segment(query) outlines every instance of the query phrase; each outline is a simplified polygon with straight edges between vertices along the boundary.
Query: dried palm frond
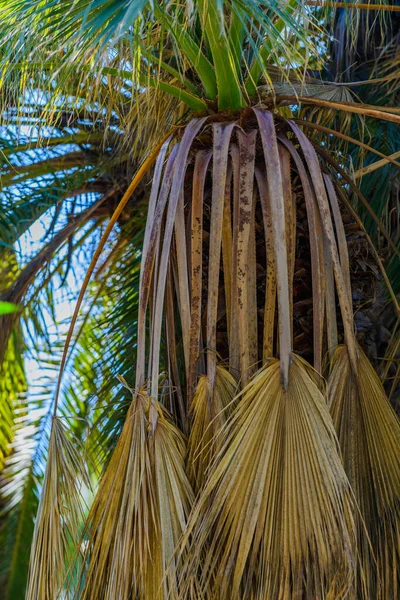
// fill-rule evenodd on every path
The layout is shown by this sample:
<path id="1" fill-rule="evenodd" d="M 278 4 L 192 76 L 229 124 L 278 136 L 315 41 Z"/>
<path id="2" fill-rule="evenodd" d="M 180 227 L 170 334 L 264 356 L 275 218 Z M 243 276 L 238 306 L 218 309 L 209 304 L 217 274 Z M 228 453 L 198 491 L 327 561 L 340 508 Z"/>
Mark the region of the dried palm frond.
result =
<path id="1" fill-rule="evenodd" d="M 53 417 L 46 469 L 31 550 L 31 554 L 26 596 L 26 600 L 53 600 L 63 596 L 63 589 L 72 573 L 71 561 L 77 559 L 75 552 L 83 522 L 85 504 L 82 495 L 80 481 L 89 486 L 86 470 L 81 453 L 67 435 L 65 426 L 59 418 Z"/>
<path id="2" fill-rule="evenodd" d="M 362 563 L 362 577 L 370 581 L 369 597 L 387 599 L 396 598 L 400 591 L 400 424 L 385 394 L 382 384 L 362 350 L 358 347 L 359 357 L 357 374 L 351 369 L 346 346 L 339 346 L 332 359 L 328 390 L 330 409 L 341 447 L 345 469 L 361 511 L 363 522 L 359 536 L 359 545 Z M 368 532 L 369 540 L 365 538 L 364 522 Z M 370 549 L 371 543 L 376 562 Z"/>
<path id="3" fill-rule="evenodd" d="M 338 201 L 334 187 L 328 175 L 321 176 L 315 151 L 304 135 L 292 124 L 292 128 L 299 140 L 316 190 L 328 250 L 331 257 L 345 333 L 346 346 L 338 349 L 334 355 L 328 395 L 333 418 L 339 438 L 344 460 L 344 466 L 361 512 L 355 514 L 358 529 L 359 567 L 357 571 L 357 597 L 364 598 L 378 597 L 388 599 L 398 596 L 399 584 L 399 555 L 400 549 L 399 520 L 400 468 L 400 425 L 385 395 L 384 389 L 367 358 L 356 342 L 352 318 L 352 306 L 349 258 L 345 231 Z"/>
<path id="4" fill-rule="evenodd" d="M 195 395 L 192 404 L 192 421 L 188 443 L 188 472 L 195 491 L 199 491 L 204 483 L 207 469 L 218 449 L 220 444 L 219 434 L 233 409 L 233 400 L 237 386 L 235 379 L 226 369 L 218 364 L 214 386 L 212 389 L 208 378 L 205 374 L 199 378 Z"/>
<path id="5" fill-rule="evenodd" d="M 88 562 L 75 597 L 84 600 L 96 599 L 121 600 L 138 597 L 151 599 L 174 597 L 175 577 L 173 551 L 186 527 L 186 521 L 193 499 L 193 493 L 184 471 L 186 444 L 183 436 L 159 405 L 152 405 L 158 416 L 156 430 L 152 430 L 149 419 L 149 410 L 152 403 L 146 392 L 142 390 L 134 396 L 122 433 L 97 493 L 86 524 L 85 557 Z M 168 576 L 163 579 L 168 566 Z"/>
<path id="6" fill-rule="evenodd" d="M 222 424 L 226 421 L 236 387 L 235 380 L 229 372 L 217 364 L 216 346 L 217 342 L 217 319 L 221 248 L 225 265 L 231 249 L 231 227 L 228 207 L 230 203 L 230 180 L 227 169 L 230 140 L 234 124 L 226 125 L 218 124 L 214 125 L 213 170 L 213 184 L 210 224 L 210 243 L 209 252 L 213 258 L 208 267 L 207 328 L 207 375 L 200 377 L 192 403 L 193 421 L 189 438 L 189 471 L 196 491 L 202 485 L 209 462 L 215 451 L 215 442 Z M 199 206 L 203 201 L 204 178 L 210 156 L 200 154 L 198 164 L 203 166 L 200 174 L 202 181 L 199 190 L 194 185 L 193 203 L 194 231 L 199 234 L 193 238 L 193 248 L 192 294 L 195 299 L 195 294 L 201 292 L 202 276 L 201 253 L 202 241 L 198 238 L 202 233 L 202 210 Z M 200 338 L 200 316 L 201 308 L 198 295 L 192 307 L 190 333 L 192 354 L 189 358 L 191 377 L 195 376 L 195 370 Z M 230 309 L 227 295 L 226 307 L 228 322 Z M 230 292 L 228 284 L 228 271 L 224 287 Z M 190 382 L 188 388 L 190 393 L 192 384 Z M 232 268 L 232 263 L 228 261 L 228 265 Z"/>
<path id="7" fill-rule="evenodd" d="M 204 489 L 190 519 L 186 539 L 190 556 L 180 563 L 181 598 L 187 598 L 192 578 L 199 572 L 199 588 L 204 597 L 233 598 L 251 597 L 260 598 L 344 598 L 351 588 L 356 557 L 355 551 L 352 494 L 339 457 L 335 433 L 324 397 L 316 385 L 307 363 L 294 355 L 290 371 L 287 392 L 281 386 L 279 361 L 273 359 L 256 374 L 243 391 L 233 415 L 223 427 L 221 448 L 213 461 Z"/>

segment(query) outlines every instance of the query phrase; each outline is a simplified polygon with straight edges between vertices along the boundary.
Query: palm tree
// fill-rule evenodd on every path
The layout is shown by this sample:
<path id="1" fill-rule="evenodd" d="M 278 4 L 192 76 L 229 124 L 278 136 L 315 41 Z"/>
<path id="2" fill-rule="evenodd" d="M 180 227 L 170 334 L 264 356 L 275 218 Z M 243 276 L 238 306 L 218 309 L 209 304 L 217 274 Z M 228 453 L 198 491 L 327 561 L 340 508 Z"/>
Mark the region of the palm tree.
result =
<path id="1" fill-rule="evenodd" d="M 274 1 L 200 1 L 184 4 L 106 1 L 61 3 L 9 2 L 4 28 L 5 50 L 24 75 L 5 73 L 5 107 L 27 93 L 38 78 L 50 99 L 43 112 L 55 127 L 54 108 L 71 101 L 65 92 L 75 86 L 74 115 L 95 108 L 113 132 L 112 117 L 119 115 L 124 149 L 135 134 L 134 161 L 149 154 L 118 205 L 89 266 L 89 275 L 112 227 L 156 158 L 145 228 L 138 288 L 135 384 L 131 375 L 122 380 L 132 397 L 125 421 L 87 516 L 81 502 L 77 471 L 89 487 L 86 469 L 65 425 L 58 415 L 60 383 L 72 330 L 67 338 L 53 410 L 47 463 L 33 539 L 27 597 L 52 599 L 64 594 L 82 598 L 395 598 L 399 587 L 400 428 L 381 383 L 355 336 L 352 286 L 358 291 L 360 276 L 350 240 L 368 246 L 398 312 L 396 296 L 379 255 L 354 206 L 361 206 L 394 257 L 398 250 L 368 202 L 346 171 L 345 147 L 334 144 L 335 138 L 376 154 L 381 152 L 358 138 L 360 130 L 343 130 L 351 115 L 399 124 L 397 110 L 343 101 L 344 87 L 325 86 L 304 75 L 306 68 L 321 68 L 316 47 L 326 43 L 321 27 L 328 13 L 290 1 L 283 9 Z M 46 33 L 33 61 L 34 32 Z M 367 266 L 369 293 L 375 277 Z M 21 297 L 8 294 L 6 300 L 21 302 Z M 46 165 L 52 174 L 55 168 L 49 157 Z M 164 139 L 151 153 L 153 140 Z"/>

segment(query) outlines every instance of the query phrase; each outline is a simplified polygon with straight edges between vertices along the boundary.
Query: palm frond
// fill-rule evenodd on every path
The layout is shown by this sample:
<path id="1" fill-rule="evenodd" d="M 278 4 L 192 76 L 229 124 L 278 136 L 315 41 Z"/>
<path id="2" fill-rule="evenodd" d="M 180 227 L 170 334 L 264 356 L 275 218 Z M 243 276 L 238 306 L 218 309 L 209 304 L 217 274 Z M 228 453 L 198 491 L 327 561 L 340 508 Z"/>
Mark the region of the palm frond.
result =
<path id="1" fill-rule="evenodd" d="M 140 225 L 144 208 L 140 208 L 137 216 L 121 230 L 122 238 L 129 240 L 102 270 L 90 291 L 90 300 L 83 316 L 79 321 L 63 383 L 60 410 L 63 417 L 68 419 L 68 434 L 84 447 L 92 482 L 96 487 L 99 474 L 108 462 L 126 415 L 128 405 L 116 375 L 132 378 L 134 355 L 131 350 L 134 346 L 137 313 L 139 270 Z M 60 363 L 62 346 L 65 336 L 61 335 L 60 346 L 51 341 L 53 377 L 37 397 L 31 385 L 27 399 L 21 398 L 21 407 L 16 414 L 16 429 L 10 455 L 1 476 L 1 496 L 2 506 L 0 534 L 5 553 L 1 558 L 0 590 L 6 599 L 24 597 L 35 515 L 42 486 L 48 441 L 48 420 L 47 407 L 51 406 L 57 372 Z M 29 356 L 36 358 L 42 370 L 50 359 L 46 354 L 46 344 L 40 342 L 40 349 L 31 348 Z M 39 344 L 36 333 L 32 332 L 35 344 Z"/>
<path id="2" fill-rule="evenodd" d="M 233 122 L 213 124 L 210 138 L 205 118 L 192 120 L 180 140 L 172 149 L 163 171 L 161 161 L 158 165 L 152 195 L 150 218 L 146 230 L 142 267 L 138 329 L 138 351 L 137 384 L 143 384 L 147 357 L 151 383 L 152 402 L 158 396 L 164 399 L 172 394 L 166 390 L 173 385 L 182 389 L 193 364 L 198 368 L 197 360 L 202 347 L 198 330 L 200 321 L 196 314 L 193 356 L 188 358 L 187 354 L 191 337 L 187 308 L 187 293 L 198 288 L 198 278 L 207 282 L 204 299 L 196 310 L 207 311 L 205 346 L 207 353 L 207 374 L 201 376 L 196 400 L 197 416 L 201 416 L 215 393 L 216 355 L 237 352 L 241 377 L 244 382 L 251 366 L 246 355 L 250 338 L 250 326 L 246 309 L 245 294 L 251 294 L 251 279 L 246 272 L 248 260 L 253 260 L 251 247 L 253 235 L 256 243 L 255 260 L 257 260 L 257 234 L 251 198 L 255 198 L 254 211 L 260 211 L 256 185 L 255 152 L 259 126 L 265 161 L 265 171 L 258 175 L 259 180 L 266 179 L 268 186 L 258 185 L 262 211 L 270 214 L 272 221 L 271 227 L 265 218 L 265 235 L 272 228 L 272 238 L 266 252 L 274 252 L 278 282 L 277 289 L 280 309 L 278 338 L 281 375 L 276 373 L 277 361 L 271 371 L 265 370 L 266 388 L 271 377 L 273 389 L 267 394 L 269 408 L 265 420 L 263 432 L 271 417 L 272 431 L 280 414 L 281 440 L 295 421 L 285 412 L 280 413 L 273 402 L 289 403 L 304 402 L 304 408 L 311 412 L 299 422 L 305 426 L 309 421 L 315 426 L 315 412 L 324 400 L 317 384 L 319 377 L 296 358 L 291 366 L 291 351 L 293 335 L 291 324 L 295 307 L 288 296 L 292 285 L 288 280 L 288 274 L 294 278 L 294 254 L 296 250 L 295 215 L 299 210 L 290 191 L 294 177 L 299 177 L 302 193 L 306 199 L 308 223 L 318 224 L 326 239 L 325 248 L 333 264 L 346 340 L 350 345 L 354 335 L 348 295 L 348 281 L 340 270 L 345 268 L 344 257 L 339 260 L 332 222 L 331 209 L 335 219 L 341 217 L 328 202 L 330 187 L 324 180 L 318 158 L 313 148 L 294 123 L 288 121 L 277 138 L 275 124 L 271 114 L 259 109 L 255 112 L 257 120 L 250 114 L 240 123 L 247 130 L 238 132 L 236 145 Z M 262 505 L 270 524 L 280 521 L 264 497 L 265 481 L 257 477 L 253 486 L 249 464 L 257 464 L 254 454 L 256 450 L 260 469 L 266 478 L 267 462 L 261 460 L 261 441 L 257 438 L 246 467 L 231 466 L 238 472 L 237 487 L 230 489 L 227 481 L 233 481 L 230 470 L 224 480 L 226 487 L 220 496 L 214 471 L 223 463 L 223 451 L 228 455 L 234 452 L 236 438 L 232 435 L 227 442 L 222 432 L 215 431 L 212 439 L 207 441 L 203 431 L 191 441 L 189 460 L 195 455 L 196 447 L 203 438 L 213 452 L 217 451 L 216 458 L 201 476 L 206 478 L 205 488 L 200 491 L 199 508 L 185 538 L 187 542 L 182 548 L 189 551 L 189 559 L 185 559 L 179 593 L 184 597 L 192 593 L 195 597 L 219 594 L 222 598 L 233 593 L 240 597 L 241 593 L 291 596 L 300 591 L 314 595 L 338 597 L 351 591 L 355 583 L 351 574 L 356 566 L 356 547 L 351 490 L 341 464 L 332 423 L 326 410 L 318 416 L 321 429 L 325 428 L 324 447 L 328 444 L 325 438 L 330 438 L 329 455 L 334 464 L 320 469 L 328 474 L 323 488 L 318 487 L 322 475 L 312 484 L 308 479 L 304 486 L 312 486 L 319 499 L 318 518 L 310 513 L 310 526 L 297 546 L 287 533 L 286 550 L 282 550 L 282 540 L 272 542 L 260 555 L 260 545 L 250 554 L 255 528 L 243 542 L 246 551 L 241 551 L 241 530 L 247 532 L 248 524 L 241 524 L 239 513 L 235 513 L 234 500 L 242 488 L 245 495 L 248 482 L 258 508 Z M 208 160 L 204 151 L 211 148 L 214 156 L 211 198 L 203 204 L 203 222 L 198 232 L 202 235 L 211 259 L 206 269 L 196 263 L 193 273 L 197 284 L 188 282 L 188 264 L 184 230 L 191 223 L 190 202 L 194 202 L 196 219 L 200 218 L 195 203 L 205 195 L 201 188 L 207 179 Z M 169 361 L 165 361 L 166 377 L 160 391 L 160 343 L 163 318 L 168 332 L 171 327 L 182 337 L 181 359 L 183 372 L 176 374 Z M 178 301 L 179 323 L 171 322 L 171 311 L 164 307 L 164 294 L 172 285 Z M 224 274 L 224 285 L 220 286 L 221 255 L 227 252 L 226 230 L 232 227 L 232 262 L 222 259 L 222 266 L 230 265 L 233 273 Z M 316 235 L 312 240 L 312 261 L 321 268 L 324 263 L 322 247 Z M 323 332 L 329 317 L 317 316 L 314 322 L 318 327 L 317 355 L 322 356 Z M 280 510 L 300 515 L 305 503 L 291 491 L 288 495 L 294 504 Z M 219 326 L 224 333 L 223 337 L 218 337 L 218 298 L 220 294 L 226 311 L 231 310 L 231 320 L 224 315 L 224 321 Z M 238 421 L 238 439 L 248 435 L 252 439 L 255 422 Z M 196 186 L 185 185 L 186 173 L 191 177 L 191 148 L 193 153 L 202 153 L 195 160 Z M 327 531 L 319 520 L 325 512 L 327 505 L 333 514 L 334 529 Z M 298 139 L 305 166 L 296 149 L 283 132 L 287 127 L 292 129 Z M 150 430 L 157 431 L 159 416 L 150 404 L 148 417 Z M 310 440 L 321 439 L 322 434 L 307 434 L 301 429 L 293 433 L 295 439 Z M 248 405 L 261 403 L 262 390 L 255 385 L 254 395 L 249 391 Z M 236 322 L 232 319 L 235 294 L 242 303 Z M 150 327 L 146 330 L 146 314 L 152 290 L 156 303 L 150 307 Z M 312 465 L 320 455 L 319 448 L 307 446 Z M 289 456 L 288 469 L 307 478 L 307 472 L 301 466 L 291 467 Z M 280 506 L 278 483 L 270 490 L 276 506 Z M 238 331 L 237 347 L 233 348 L 229 339 L 235 325 Z M 225 296 L 227 287 L 226 281 L 231 281 L 232 289 L 230 310 Z M 324 285 L 315 287 L 315 300 L 325 297 Z M 272 560 L 283 579 L 267 572 Z M 310 564 L 316 564 L 318 555 L 327 560 L 314 571 Z M 239 523 L 237 531 L 231 532 L 230 514 Z M 258 361 L 262 344 L 255 343 L 254 356 Z M 296 546 L 301 548 L 296 558 L 287 558 Z M 273 464 L 286 464 L 282 454 L 280 462 L 274 453 Z M 212 513 L 209 528 L 205 527 L 210 506 Z M 260 564 L 264 575 L 256 579 L 255 574 Z M 242 397 L 234 414 L 245 405 Z M 242 515 L 253 515 L 249 505 Z M 305 398 L 305 390 L 309 391 L 311 383 L 314 391 Z M 146 353 L 146 332 L 151 340 Z M 270 527 L 265 527 L 266 536 L 273 535 Z M 215 541 L 209 539 L 211 531 L 216 531 Z M 195 253 L 200 248 L 197 241 L 192 248 Z M 349 553 L 341 554 L 343 543 Z M 356 362 L 355 345 L 353 340 L 354 357 L 352 365 Z M 319 537 L 321 528 L 328 537 Z M 234 416 L 228 420 L 227 429 L 234 420 Z M 330 554 L 328 548 L 341 548 Z M 238 570 L 231 569 L 230 564 L 238 565 Z M 204 232 L 209 232 L 210 239 L 204 238 Z M 316 532 L 311 528 L 318 522 Z M 200 139 L 202 150 L 197 150 Z M 271 352 L 275 352 L 276 346 L 272 345 Z M 254 420 L 260 417 L 255 411 Z M 241 446 L 243 456 L 248 456 Z M 227 209 L 232 202 L 233 210 Z M 283 213 L 278 220 L 279 210 Z"/>
<path id="3" fill-rule="evenodd" d="M 46 600 L 55 599 L 61 592 L 69 573 L 70 563 L 72 556 L 75 552 L 84 512 L 83 495 L 78 477 L 82 477 L 84 484 L 90 486 L 85 471 L 82 454 L 76 446 L 67 437 L 64 424 L 54 416 L 51 430 L 46 469 L 36 521 L 31 549 L 31 556 L 27 587 L 26 598 L 32 600 L 40 597 Z"/>
<path id="4" fill-rule="evenodd" d="M 131 105 L 146 95 L 147 87 L 163 90 L 197 110 L 208 107 L 201 98 L 203 92 L 210 101 L 217 100 L 221 108 L 241 108 L 248 93 L 253 96 L 261 75 L 268 77 L 268 58 L 284 73 L 294 61 L 304 68 L 308 60 L 298 48 L 299 43 L 309 50 L 313 48 L 309 28 L 320 29 L 309 10 L 297 0 L 284 7 L 274 0 L 247 1 L 235 0 L 226 11 L 223 3 L 195 1 L 190 11 L 181 3 L 172 4 L 143 2 L 122 3 L 106 0 L 99 2 L 73 1 L 65 3 L 53 2 L 45 8 L 37 1 L 22 2 L 16 1 L 4 7 L 4 27 L 3 76 L 8 91 L 3 95 L 6 105 L 15 94 L 23 94 L 28 81 L 36 80 L 57 99 L 59 105 L 65 103 L 65 88 L 80 96 L 79 110 L 99 103 L 109 117 L 116 113 L 116 104 L 125 99 L 126 111 L 130 112 Z M 232 25 L 244 47 L 239 55 L 230 42 L 228 34 Z M 113 92 L 104 100 L 105 79 L 113 76 Z M 80 87 L 90 79 L 93 95 L 81 96 Z M 38 46 L 30 43 L 34 30 L 41 34 L 42 43 Z M 22 47 L 17 44 L 17 37 L 26 34 L 28 29 L 30 34 Z M 54 110 L 44 102 L 43 107 L 50 116 Z M 10 70 L 10 55 L 19 72 Z M 250 83 L 246 92 L 242 89 L 247 78 Z M 220 58 L 221 43 L 224 49 L 224 59 Z M 193 78 L 189 73 L 189 64 L 195 74 Z M 61 57 L 58 49 L 62 46 L 64 50 Z M 285 28 L 288 35 L 281 35 Z"/>
<path id="5" fill-rule="evenodd" d="M 186 527 L 186 522 L 193 499 L 193 493 L 184 471 L 186 444 L 182 435 L 159 406 L 152 407 L 157 410 L 158 420 L 155 431 L 150 430 L 149 411 L 152 402 L 144 390 L 134 397 L 126 418 L 125 424 L 108 467 L 102 479 L 87 521 L 85 532 L 87 536 L 85 556 L 88 563 L 75 596 L 85 600 L 102 597 L 128 599 L 132 594 L 155 598 L 166 598 L 176 590 L 176 576 L 172 565 L 174 549 Z M 168 566 L 169 576 L 163 579 Z"/>
<path id="6" fill-rule="evenodd" d="M 346 347 L 340 346 L 336 351 L 332 361 L 328 390 L 330 409 L 341 447 L 344 466 L 361 512 L 358 527 L 358 535 L 362 570 L 359 583 L 361 590 L 364 579 L 370 582 L 368 586 L 369 597 L 393 598 L 398 595 L 400 587 L 399 558 L 399 547 L 400 447 L 400 423 L 388 401 L 381 383 L 362 350 L 359 348 L 358 372 L 354 373 L 350 367 Z M 364 523 L 367 529 L 369 538 L 365 538 Z"/>
<path id="7" fill-rule="evenodd" d="M 307 365 L 297 357 L 293 357 L 287 392 L 282 389 L 278 361 L 272 360 L 256 374 L 242 392 L 237 408 L 222 430 L 221 448 L 213 462 L 201 496 L 193 510 L 185 538 L 190 557 L 181 563 L 181 597 L 186 599 L 191 580 L 199 573 L 199 588 L 204 597 L 236 598 L 249 597 L 282 597 L 290 599 L 306 593 L 308 597 L 345 597 L 351 588 L 356 555 L 354 533 L 352 493 L 340 460 L 336 439 L 323 395 L 316 385 Z"/>
<path id="8" fill-rule="evenodd" d="M 26 381 L 22 356 L 23 345 L 21 331 L 18 327 L 12 331 L 7 344 L 4 350 L 2 363 L 0 369 L 0 417 L 1 421 L 0 430 L 0 469 L 2 469 L 10 450 L 10 445 L 14 436 L 15 430 L 15 424 L 19 410 L 23 404 L 22 397 L 26 389 Z"/>
<path id="9" fill-rule="evenodd" d="M 2 548 L 1 554 L 0 587 L 2 597 L 6 600 L 25 597 L 30 552 L 34 528 L 34 521 L 38 507 L 37 486 L 30 462 L 28 466 L 21 455 L 15 455 L 12 475 L 16 480 L 16 475 L 24 480 L 21 488 L 22 496 L 16 501 L 15 493 L 11 494 L 14 503 L 8 508 L 2 507 L 0 531 L 0 537 Z M 2 490 L 2 505 L 8 500 L 7 479 L 10 474 L 11 465 L 3 471 L 1 480 Z M 24 439 L 25 445 L 28 440 Z"/>
<path id="10" fill-rule="evenodd" d="M 237 387 L 237 383 L 230 373 L 221 366 L 217 366 L 215 383 L 212 388 L 208 378 L 205 374 L 199 378 L 191 409 L 192 413 L 192 421 L 188 443 L 188 470 L 193 489 L 197 492 L 203 487 L 208 467 L 219 448 L 220 442 L 219 434 L 233 409 L 233 401 Z"/>
<path id="11" fill-rule="evenodd" d="M 29 386 L 28 390 L 22 394 L 16 409 L 13 435 L 5 465 L 1 473 L 1 516 L 0 537 L 2 544 L 0 587 L 2 594 L 7 600 L 25 596 L 28 573 L 29 559 L 34 530 L 34 524 L 39 502 L 40 488 L 42 484 L 45 466 L 45 458 L 49 438 L 48 434 L 49 416 L 48 408 L 53 394 L 54 380 L 52 373 L 54 362 L 55 347 L 53 350 L 52 363 L 48 364 L 47 374 L 38 385 Z"/>
<path id="12" fill-rule="evenodd" d="M 119 384 L 118 376 L 129 382 L 133 379 L 136 351 L 135 344 L 137 332 L 138 303 L 141 232 L 141 214 L 129 224 L 128 222 L 121 233 L 126 243 L 111 256 L 109 264 L 104 266 L 100 275 L 89 289 L 89 297 L 90 305 L 78 323 L 77 331 L 73 340 L 62 389 L 62 402 L 63 410 L 66 415 L 76 415 L 78 419 L 75 424 L 70 420 L 70 426 L 78 437 L 82 439 L 75 428 L 88 430 L 87 449 L 91 464 L 101 471 L 105 468 L 124 424 L 129 404 L 124 387 Z"/>

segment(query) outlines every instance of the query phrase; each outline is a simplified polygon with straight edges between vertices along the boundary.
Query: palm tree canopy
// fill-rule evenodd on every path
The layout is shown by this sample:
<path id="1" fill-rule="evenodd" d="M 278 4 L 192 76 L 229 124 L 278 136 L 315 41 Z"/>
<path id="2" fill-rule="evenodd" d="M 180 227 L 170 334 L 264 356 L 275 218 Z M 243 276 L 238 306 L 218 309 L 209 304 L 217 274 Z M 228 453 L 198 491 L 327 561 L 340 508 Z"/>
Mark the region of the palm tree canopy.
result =
<path id="1" fill-rule="evenodd" d="M 139 421 L 125 420 L 130 405 L 137 350 L 141 251 L 150 193 L 150 175 L 142 181 L 120 215 L 99 262 L 75 330 L 61 388 L 59 415 L 67 419 L 51 429 L 55 385 L 66 334 L 65 325 L 58 329 L 58 342 L 48 328 L 60 317 L 54 304 L 62 291 L 73 302 L 98 242 L 139 165 L 166 133 L 173 130 L 178 142 L 193 117 L 248 127 L 249 107 L 272 110 L 279 120 L 292 118 L 320 150 L 327 174 L 335 172 L 335 183 L 347 194 L 362 223 L 357 223 L 349 208 L 345 234 L 349 243 L 358 338 L 379 371 L 388 391 L 395 397 L 400 375 L 396 357 L 400 341 L 393 304 L 386 302 L 400 293 L 398 185 L 399 156 L 398 15 L 384 11 L 352 10 L 300 0 L 201 0 L 154 3 L 138 0 L 0 0 L 1 23 L 0 230 L 0 419 L 0 509 L 0 591 L 4 597 L 17 600 L 24 596 L 34 521 L 49 447 L 60 448 L 59 461 L 52 464 L 53 474 L 62 472 L 62 460 L 79 463 L 67 440 L 84 445 L 93 487 L 107 464 L 114 470 L 120 453 L 126 453 L 132 436 L 151 416 L 146 405 Z M 162 427 L 155 448 L 162 448 L 178 468 L 171 485 L 178 485 L 182 493 L 170 510 L 176 519 L 169 530 L 176 543 L 181 531 L 181 522 L 207 470 L 183 474 L 184 440 L 176 424 L 187 434 L 185 391 L 168 392 L 175 421 L 164 420 L 162 401 L 156 408 Z M 166 321 L 175 323 L 163 334 L 160 369 L 173 371 L 175 387 L 186 362 L 179 313 L 174 312 L 174 285 L 168 276 L 166 287 Z M 196 430 L 189 442 L 189 455 L 199 463 L 199 443 L 213 448 L 209 458 L 221 451 L 223 440 L 214 441 L 203 399 L 209 397 L 208 378 L 201 374 L 194 403 Z M 295 350 L 309 360 L 315 351 L 309 332 L 315 326 L 304 305 L 296 306 Z M 217 364 L 215 405 L 230 412 L 236 383 L 222 364 Z M 49 376 L 35 395 L 25 379 L 24 358 L 31 356 L 47 364 Z M 92 533 L 105 526 L 101 509 L 103 495 L 117 493 L 111 479 L 104 479 L 87 524 Z M 198 177 L 209 177 L 211 140 L 206 129 L 195 143 Z M 21 256 L 17 243 L 40 222 L 47 228 L 39 246 Z M 149 463 L 161 470 L 150 446 L 124 474 L 133 477 Z M 388 276 L 385 284 L 362 231 L 365 226 Z M 155 500 L 160 479 L 154 478 L 149 489 L 150 505 L 161 520 L 163 511 Z M 364 406 L 362 393 L 356 400 L 349 381 L 345 406 Z M 331 385 L 346 372 L 342 363 L 336 358 Z M 230 421 L 223 438 L 236 434 L 237 421 Z M 173 453 L 165 441 L 171 434 L 178 443 Z M 352 546 L 353 525 L 347 521 L 348 543 Z M 294 194 L 303 193 L 297 179 L 293 184 Z M 371 308 L 371 289 L 380 301 Z M 319 406 L 320 391 L 314 391 L 314 406 Z M 198 372 L 191 375 L 193 397 Z M 176 355 L 168 353 L 168 345 L 177 347 Z M 311 300 L 310 284 L 303 300 Z M 244 398 L 251 406 L 252 389 Z M 207 493 L 221 485 L 214 480 Z M 167 550 L 164 546 L 161 561 L 166 562 Z M 173 268 L 179 270 L 179 251 Z M 340 491 L 348 504 L 346 487 Z M 90 577 L 102 576 L 91 568 Z M 89 582 L 84 591 L 90 599 Z"/>

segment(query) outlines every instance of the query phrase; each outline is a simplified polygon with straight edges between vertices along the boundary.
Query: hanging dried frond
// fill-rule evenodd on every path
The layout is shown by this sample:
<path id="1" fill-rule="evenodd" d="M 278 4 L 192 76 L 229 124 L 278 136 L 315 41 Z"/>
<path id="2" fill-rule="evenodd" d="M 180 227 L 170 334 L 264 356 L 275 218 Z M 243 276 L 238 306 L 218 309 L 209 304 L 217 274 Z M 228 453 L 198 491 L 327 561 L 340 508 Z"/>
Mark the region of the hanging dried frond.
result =
<path id="1" fill-rule="evenodd" d="M 71 563 L 72 559 L 77 560 L 75 552 L 83 522 L 85 505 L 82 495 L 81 482 L 90 487 L 81 453 L 67 435 L 65 426 L 59 418 L 53 417 L 46 469 L 31 550 L 31 554 L 26 596 L 26 600 L 53 600 L 63 596 L 63 588 L 68 585 L 68 578 L 74 574 L 74 568 Z"/>
<path id="2" fill-rule="evenodd" d="M 354 333 L 351 327 L 346 336 L 346 346 L 338 348 L 332 359 L 332 370 L 328 395 L 331 411 L 343 454 L 344 465 L 360 509 L 360 515 L 356 515 L 358 523 L 358 541 L 361 567 L 358 571 L 358 596 L 364 598 L 378 597 L 389 599 L 398 595 L 400 578 L 399 562 L 400 548 L 399 523 L 400 473 L 400 424 L 386 397 L 382 384 L 362 350 L 356 343 Z M 338 283 L 338 271 L 342 271 L 344 294 L 351 306 L 350 264 L 345 231 L 334 186 L 326 174 L 325 183 L 336 231 L 337 247 L 333 247 L 333 252 L 336 256 L 335 277 Z"/>
<path id="3" fill-rule="evenodd" d="M 400 590 L 400 424 L 386 397 L 382 384 L 362 350 L 358 348 L 359 353 L 358 372 L 354 373 L 350 367 L 346 346 L 339 346 L 332 360 L 328 391 L 330 409 L 341 447 L 344 465 L 361 512 L 358 536 L 362 570 L 359 585 L 363 586 L 363 578 L 369 582 L 369 595 L 361 596 L 367 598 L 378 597 L 387 600 L 398 597 Z M 367 529 L 368 538 L 365 533 L 364 524 Z"/>
<path id="4" fill-rule="evenodd" d="M 336 437 L 325 400 L 309 372 L 311 367 L 294 355 L 290 371 L 287 392 L 282 389 L 278 360 L 272 360 L 256 374 L 243 391 L 234 413 L 222 430 L 222 445 L 214 460 L 203 491 L 189 521 L 186 544 L 189 548 L 189 557 L 180 563 L 181 598 L 187 598 L 192 578 L 199 572 L 199 588 L 204 597 L 217 597 L 221 599 L 250 597 L 261 598 L 344 598 L 351 588 L 356 558 L 354 532 L 352 494 L 338 454 Z"/>
<path id="5" fill-rule="evenodd" d="M 138 597 L 151 599 L 174 597 L 175 586 L 174 549 L 185 529 L 187 519 L 193 500 L 193 493 L 184 471 L 184 462 L 186 446 L 183 436 L 158 404 L 153 406 L 158 418 L 157 425 L 153 432 L 149 419 L 151 400 L 143 389 L 133 399 L 122 433 L 107 469 L 102 479 L 87 521 L 85 535 L 85 557 L 88 565 L 81 575 L 81 583 L 74 597 L 84 600 L 98 599 L 125 600 Z M 168 577 L 163 578 L 168 566 Z"/>
<path id="6" fill-rule="evenodd" d="M 204 483 L 208 467 L 217 451 L 220 445 L 220 433 L 233 408 L 233 400 L 237 387 L 237 383 L 230 373 L 223 367 L 217 366 L 214 385 L 212 389 L 208 378 L 205 374 L 199 378 L 192 405 L 192 421 L 188 443 L 188 472 L 195 491 L 199 491 Z"/>

